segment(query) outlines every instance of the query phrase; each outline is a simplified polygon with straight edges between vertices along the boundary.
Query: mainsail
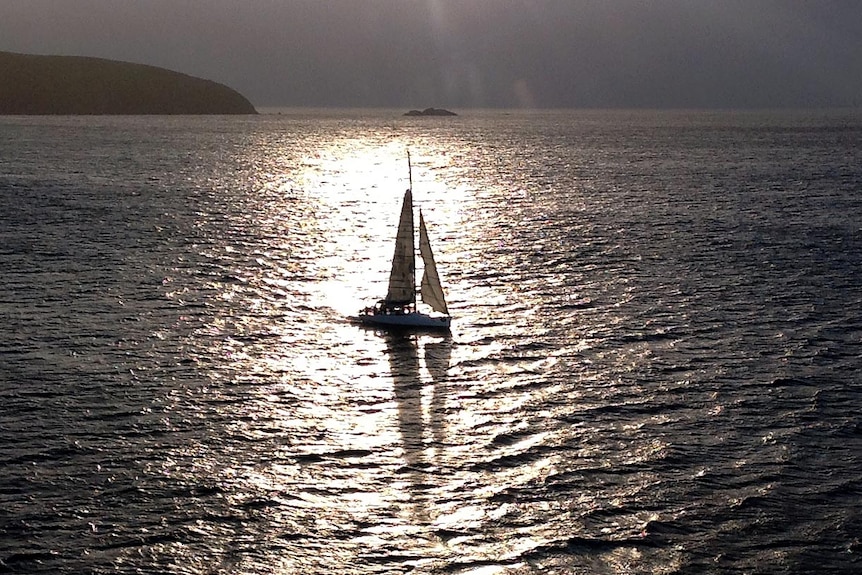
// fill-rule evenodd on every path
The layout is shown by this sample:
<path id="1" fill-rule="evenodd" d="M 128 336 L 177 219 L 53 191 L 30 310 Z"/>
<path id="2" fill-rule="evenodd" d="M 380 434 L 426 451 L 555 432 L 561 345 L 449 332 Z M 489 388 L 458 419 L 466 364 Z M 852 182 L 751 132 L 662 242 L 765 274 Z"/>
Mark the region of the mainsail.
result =
<path id="1" fill-rule="evenodd" d="M 403 305 L 415 302 L 415 258 L 413 212 L 411 190 L 407 189 L 404 196 L 396 239 L 396 244 L 393 258 L 386 303 Z"/>
<path id="2" fill-rule="evenodd" d="M 420 209 L 420 233 L 419 248 L 424 264 L 424 271 L 421 283 L 421 297 L 423 302 L 427 304 L 435 311 L 448 315 L 448 310 L 428 237 L 424 219 Z"/>

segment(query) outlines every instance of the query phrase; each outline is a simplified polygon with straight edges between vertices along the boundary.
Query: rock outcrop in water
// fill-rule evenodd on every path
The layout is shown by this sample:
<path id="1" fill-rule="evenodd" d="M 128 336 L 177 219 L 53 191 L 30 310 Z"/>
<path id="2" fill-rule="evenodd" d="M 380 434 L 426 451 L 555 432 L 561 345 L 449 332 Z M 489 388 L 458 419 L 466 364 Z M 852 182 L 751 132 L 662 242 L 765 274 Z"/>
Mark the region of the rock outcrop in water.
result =
<path id="1" fill-rule="evenodd" d="M 407 116 L 456 116 L 457 114 L 448 110 L 444 109 L 431 108 L 427 108 L 423 110 L 410 110 L 403 115 Z"/>
<path id="2" fill-rule="evenodd" d="M 42 115 L 153 114 L 257 114 L 256 110 L 246 98 L 231 88 L 215 82 L 152 66 L 95 58 L 71 56 L 45 56 L 0 52 L 0 114 Z"/>

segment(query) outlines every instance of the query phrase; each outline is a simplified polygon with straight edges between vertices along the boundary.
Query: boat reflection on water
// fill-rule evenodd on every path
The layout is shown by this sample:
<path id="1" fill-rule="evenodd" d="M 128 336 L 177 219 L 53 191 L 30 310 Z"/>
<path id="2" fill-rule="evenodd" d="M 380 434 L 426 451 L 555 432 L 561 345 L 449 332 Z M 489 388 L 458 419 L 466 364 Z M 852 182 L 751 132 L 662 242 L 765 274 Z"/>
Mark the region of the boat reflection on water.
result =
<path id="1" fill-rule="evenodd" d="M 408 497 L 411 519 L 419 524 L 413 527 L 421 529 L 433 521 L 430 502 L 433 498 L 433 492 L 439 488 L 441 469 L 439 458 L 441 448 L 445 445 L 446 433 L 447 391 L 445 387 L 450 359 L 452 342 L 449 336 L 433 340 L 404 332 L 386 333 L 386 349 L 388 354 L 394 394 L 397 402 L 398 429 L 402 440 L 404 466 L 398 471 L 405 478 L 404 493 Z M 423 377 L 420 362 L 420 343 L 422 356 L 428 377 Z"/>

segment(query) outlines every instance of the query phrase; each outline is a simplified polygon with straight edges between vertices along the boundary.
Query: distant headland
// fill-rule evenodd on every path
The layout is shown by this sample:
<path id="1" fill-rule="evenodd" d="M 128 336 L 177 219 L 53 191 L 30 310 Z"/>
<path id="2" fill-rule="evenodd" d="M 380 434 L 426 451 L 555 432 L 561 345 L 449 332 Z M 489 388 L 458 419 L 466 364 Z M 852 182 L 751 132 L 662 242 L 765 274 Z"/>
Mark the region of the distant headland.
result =
<path id="1" fill-rule="evenodd" d="M 427 108 L 423 110 L 411 110 L 405 113 L 404 116 L 457 116 L 457 114 L 448 110 L 444 109 L 431 108 Z"/>
<path id="2" fill-rule="evenodd" d="M 243 96 L 231 88 L 215 82 L 152 66 L 96 58 L 72 56 L 46 56 L 0 52 L 0 115 L 99 115 L 188 114 L 192 115 L 213 114 L 257 114 L 254 106 Z"/>

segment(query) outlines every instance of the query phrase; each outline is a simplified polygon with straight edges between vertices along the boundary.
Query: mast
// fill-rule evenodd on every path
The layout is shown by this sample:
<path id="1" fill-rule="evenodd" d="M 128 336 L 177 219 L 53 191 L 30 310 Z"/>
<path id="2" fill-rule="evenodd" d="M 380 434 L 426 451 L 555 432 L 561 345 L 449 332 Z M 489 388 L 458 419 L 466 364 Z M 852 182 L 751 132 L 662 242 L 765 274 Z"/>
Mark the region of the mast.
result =
<path id="1" fill-rule="evenodd" d="M 409 187 L 409 188 L 412 192 L 412 171 L 411 158 L 410 153 L 408 148 L 407 152 L 408 164 Z"/>

